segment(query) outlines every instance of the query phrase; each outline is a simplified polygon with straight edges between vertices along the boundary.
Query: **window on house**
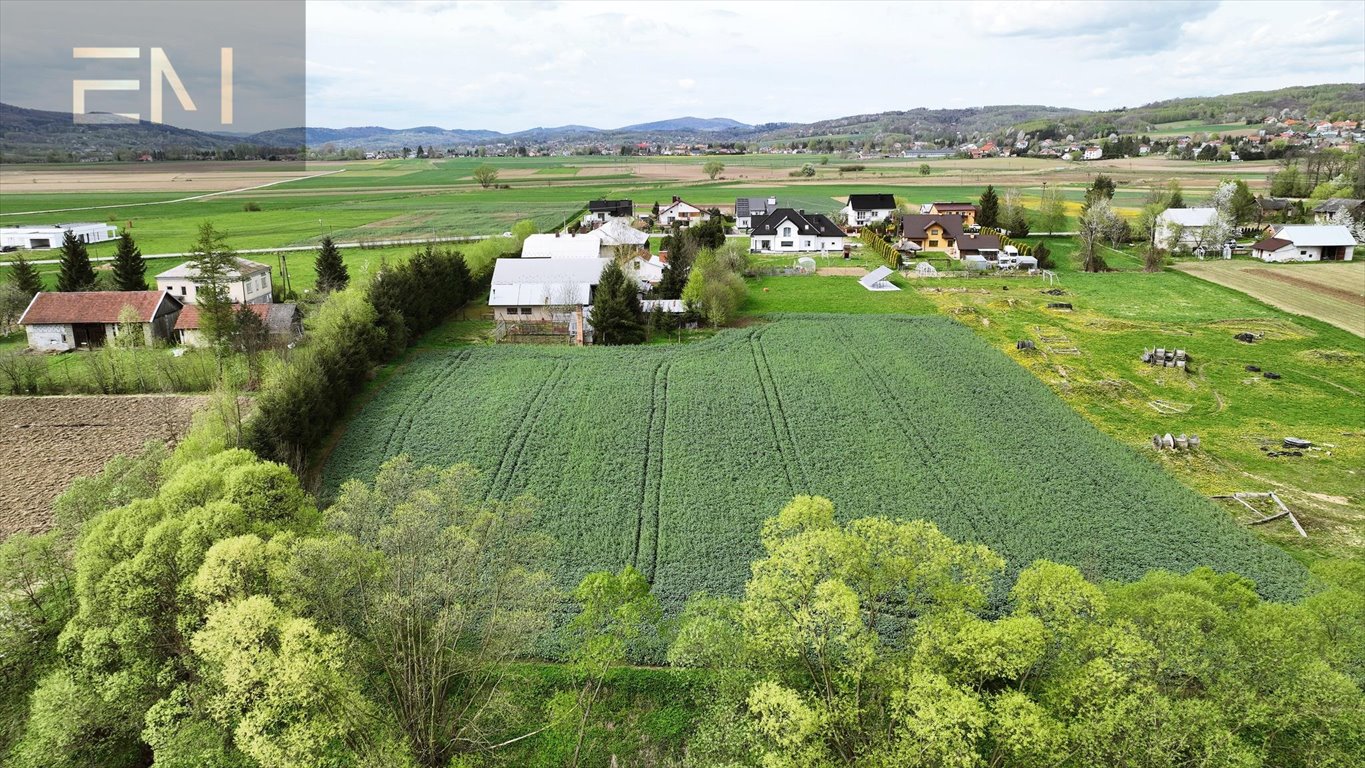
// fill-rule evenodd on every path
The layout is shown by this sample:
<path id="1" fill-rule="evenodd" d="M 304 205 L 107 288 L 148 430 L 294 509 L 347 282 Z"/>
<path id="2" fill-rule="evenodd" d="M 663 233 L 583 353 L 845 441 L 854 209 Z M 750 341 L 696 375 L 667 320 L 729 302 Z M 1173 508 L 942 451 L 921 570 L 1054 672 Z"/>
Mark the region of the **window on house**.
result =
<path id="1" fill-rule="evenodd" d="M 518 308 L 514 307 L 510 307 L 506 309 L 506 314 L 510 316 L 518 314 Z"/>
<path id="2" fill-rule="evenodd" d="M 938 247 L 940 244 L 938 240 L 934 239 L 935 240 L 930 240 L 928 244 L 930 248 L 931 247 Z"/>
<path id="3" fill-rule="evenodd" d="M 532 307 L 523 307 L 519 309 L 521 315 L 532 315 Z"/>
<path id="4" fill-rule="evenodd" d="M 812 241 L 808 240 L 804 240 L 806 241 L 803 241 L 803 247 L 810 247 Z"/>
<path id="5" fill-rule="evenodd" d="M 786 241 L 781 241 L 780 244 L 781 247 L 788 248 L 793 247 L 794 244 L 793 241 L 788 240 Z"/>

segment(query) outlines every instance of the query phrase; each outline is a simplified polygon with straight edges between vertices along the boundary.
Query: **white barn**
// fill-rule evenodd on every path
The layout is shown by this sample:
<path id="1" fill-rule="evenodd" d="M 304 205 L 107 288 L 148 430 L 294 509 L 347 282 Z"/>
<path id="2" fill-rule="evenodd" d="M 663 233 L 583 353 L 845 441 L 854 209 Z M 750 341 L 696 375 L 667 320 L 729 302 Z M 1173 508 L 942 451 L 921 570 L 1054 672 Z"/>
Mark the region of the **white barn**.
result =
<path id="1" fill-rule="evenodd" d="M 231 302 L 241 304 L 271 303 L 273 299 L 273 287 L 270 266 L 238 257 L 237 262 L 238 268 L 228 274 L 228 297 Z M 185 262 L 155 276 L 158 290 L 169 292 L 183 303 L 197 305 L 198 273 L 191 262 Z"/>
<path id="2" fill-rule="evenodd" d="M 1282 227 L 1272 236 L 1264 239 L 1251 246 L 1252 257 L 1268 262 L 1352 261 L 1354 247 L 1358 244 L 1348 228 L 1342 225 L 1287 225 Z"/>
<path id="3" fill-rule="evenodd" d="M 598 258 L 602 243 L 600 238 L 591 233 L 582 235 L 555 233 L 533 234 L 527 237 L 523 243 L 521 257 L 527 259 Z"/>
<path id="4" fill-rule="evenodd" d="M 1218 214 L 1217 209 L 1210 207 L 1203 208 L 1169 208 L 1161 213 L 1158 218 L 1155 236 L 1158 245 L 1167 247 L 1174 245 L 1170 241 L 1177 227 L 1181 228 L 1180 245 L 1193 245 L 1200 241 L 1200 230 L 1214 222 Z"/>
<path id="5" fill-rule="evenodd" d="M 70 231 L 81 243 L 94 243 L 108 241 L 118 237 L 118 226 L 113 224 L 85 222 L 87 223 L 71 223 L 34 227 L 17 226 L 0 228 L 0 248 L 39 250 L 60 248 L 66 232 Z"/>
<path id="6" fill-rule="evenodd" d="M 488 303 L 496 319 L 514 322 L 547 322 L 556 320 L 559 313 L 589 307 L 593 302 L 595 290 L 600 281 L 602 272 L 610 260 L 599 258 L 499 258 L 495 264 Z"/>

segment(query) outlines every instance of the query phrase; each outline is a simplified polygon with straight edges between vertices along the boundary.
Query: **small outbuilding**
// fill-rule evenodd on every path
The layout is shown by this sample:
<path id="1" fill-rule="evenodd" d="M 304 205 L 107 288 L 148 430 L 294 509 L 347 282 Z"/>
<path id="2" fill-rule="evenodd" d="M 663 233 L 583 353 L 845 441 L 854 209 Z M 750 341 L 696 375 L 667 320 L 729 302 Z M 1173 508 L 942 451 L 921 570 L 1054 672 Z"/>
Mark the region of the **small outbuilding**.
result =
<path id="1" fill-rule="evenodd" d="M 94 291 L 90 292 L 41 292 L 35 295 L 18 322 L 26 331 L 29 348 L 40 351 L 64 351 L 82 348 L 97 348 L 114 338 L 128 325 L 136 326 L 145 345 L 171 340 L 176 320 L 184 305 L 175 297 L 164 291 Z"/>
<path id="2" fill-rule="evenodd" d="M 1275 234 L 1252 245 L 1251 253 L 1254 258 L 1269 262 L 1353 261 L 1353 249 L 1357 244 L 1349 229 L 1342 225 L 1287 225 L 1280 228 Z"/>
<path id="3" fill-rule="evenodd" d="M 11 250 L 19 249 L 36 250 L 54 249 L 60 247 L 67 232 L 71 232 L 78 241 L 86 244 L 108 241 L 118 237 L 118 227 L 112 224 L 92 222 L 56 224 L 48 226 L 20 226 L 0 228 L 0 248 Z"/>
<path id="4" fill-rule="evenodd" d="M 269 304 L 249 304 L 245 306 L 259 317 L 265 326 L 272 344 L 283 346 L 297 340 L 303 334 L 302 315 L 298 305 L 291 303 L 273 303 Z M 177 317 L 174 325 L 172 338 L 176 343 L 188 346 L 202 346 L 206 343 L 201 334 L 201 316 L 197 305 L 185 305 Z"/>

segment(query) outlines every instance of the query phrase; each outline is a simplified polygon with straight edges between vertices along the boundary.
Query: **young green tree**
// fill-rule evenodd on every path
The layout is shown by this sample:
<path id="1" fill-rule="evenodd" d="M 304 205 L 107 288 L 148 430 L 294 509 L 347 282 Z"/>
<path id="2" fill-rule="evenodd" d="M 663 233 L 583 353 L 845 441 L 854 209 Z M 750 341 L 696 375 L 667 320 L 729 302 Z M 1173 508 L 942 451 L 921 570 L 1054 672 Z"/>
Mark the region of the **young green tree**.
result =
<path id="1" fill-rule="evenodd" d="M 927 522 L 865 518 L 838 525 L 830 501 L 799 496 L 762 527 L 763 552 L 740 599 L 695 596 L 686 607 L 669 658 L 677 666 L 709 666 L 728 681 L 688 747 L 697 764 L 723 764 L 725 754 L 746 754 L 767 766 L 949 766 L 1236 765 L 1315 766 L 1359 763 L 1365 729 L 1365 642 L 1348 628 L 1365 619 L 1365 566 L 1355 562 L 1318 570 L 1320 591 L 1298 604 L 1263 603 L 1251 582 L 1233 574 L 1151 572 L 1134 583 L 1090 584 L 1076 568 L 1038 560 L 1018 573 L 1002 611 L 985 609 L 1005 562 L 985 547 L 955 543 Z"/>
<path id="2" fill-rule="evenodd" d="M 113 262 L 113 279 L 114 289 L 120 291 L 143 291 L 148 289 L 146 278 L 146 264 L 140 251 L 129 232 L 125 230 L 120 236 Z"/>
<path id="3" fill-rule="evenodd" d="M 595 703 L 600 695 L 607 676 L 613 667 L 624 664 L 632 644 L 652 633 L 657 633 L 662 614 L 661 606 L 643 575 L 628 564 L 620 573 L 598 572 L 587 575 L 573 593 L 582 610 L 570 623 L 567 630 L 574 643 L 571 655 L 574 670 L 584 682 L 571 707 L 565 707 L 563 698 L 551 709 L 558 709 L 559 719 L 574 719 L 575 741 L 570 766 L 575 768 L 579 765 L 587 729 Z"/>
<path id="4" fill-rule="evenodd" d="M 1081 218 L 1078 237 L 1083 270 L 1087 272 L 1102 272 L 1108 270 L 1107 265 L 1099 250 L 1104 241 L 1112 239 L 1116 230 L 1122 221 L 1109 205 L 1108 199 L 1101 197 L 1091 204 Z"/>
<path id="5" fill-rule="evenodd" d="M 979 212 L 977 216 L 977 223 L 984 227 L 999 227 L 999 198 L 992 185 L 988 185 L 986 189 L 979 198 Z"/>
<path id="6" fill-rule="evenodd" d="M 508 503 L 483 502 L 471 467 L 417 468 L 405 454 L 383 464 L 372 485 L 349 480 L 328 512 L 329 527 L 346 537 L 336 545 L 322 544 L 296 551 L 293 566 L 299 574 L 317 576 L 300 580 L 298 591 L 309 604 L 338 606 L 332 622 L 356 638 L 375 672 L 368 694 L 386 708 L 416 764 L 425 768 L 446 768 L 457 754 L 491 749 L 490 723 L 504 703 L 501 694 L 508 661 L 528 655 L 536 638 L 545 631 L 557 594 L 546 568 L 551 542 L 530 525 L 534 509 L 526 497 Z"/>
<path id="7" fill-rule="evenodd" d="M 639 344 L 645 340 L 645 330 L 642 310 L 638 294 L 638 285 L 635 280 L 624 272 L 619 263 L 612 261 L 604 269 L 595 295 L 592 316 L 592 323 L 594 330 L 594 343 L 609 345 Z"/>
<path id="8" fill-rule="evenodd" d="M 97 278 L 90 262 L 86 244 L 75 237 L 70 230 L 66 230 L 61 248 L 57 291 L 70 292 L 91 291 L 96 289 Z"/>
<path id="9" fill-rule="evenodd" d="M 337 247 L 330 236 L 323 236 L 315 260 L 316 286 L 317 290 L 322 293 L 328 293 L 345 288 L 349 283 L 350 278 L 348 270 Z"/>
<path id="10" fill-rule="evenodd" d="M 495 184 L 498 177 L 498 170 L 495 166 L 485 163 L 475 168 L 473 172 L 473 178 L 479 183 L 481 187 L 486 189 Z"/>
<path id="11" fill-rule="evenodd" d="M 238 305 L 234 313 L 233 332 L 230 340 L 232 349 L 243 356 L 247 363 L 248 373 L 247 388 L 254 388 L 260 379 L 261 371 L 261 356 L 270 344 L 269 330 L 261 317 L 247 305 Z"/>
<path id="12" fill-rule="evenodd" d="M 201 332 L 213 347 L 218 358 L 221 373 L 222 359 L 227 350 L 233 332 L 234 314 L 233 303 L 229 295 L 229 287 L 232 277 L 240 270 L 236 254 L 226 242 L 224 234 L 216 230 L 210 221 L 200 224 L 198 237 L 191 249 L 190 263 L 196 288 L 196 302 L 200 316 Z"/>
<path id="13" fill-rule="evenodd" d="M 10 265 L 9 282 L 26 297 L 26 302 L 43 289 L 42 279 L 35 267 L 24 258 L 23 254 L 19 253 Z"/>
<path id="14" fill-rule="evenodd" d="M 701 315 L 714 327 L 720 327 L 730 320 L 742 304 L 747 293 L 747 288 L 740 274 L 732 270 L 729 261 L 718 257 L 717 251 L 707 250 L 699 255 L 689 274 L 681 298 L 688 309 Z"/>
<path id="15" fill-rule="evenodd" d="M 723 163 L 718 160 L 709 160 L 704 164 L 703 169 L 709 179 L 714 180 L 723 172 L 725 167 Z"/>
<path id="16" fill-rule="evenodd" d="M 1062 231 L 1066 224 L 1067 215 L 1065 201 L 1061 189 L 1055 185 L 1049 187 L 1045 187 L 1041 196 L 1039 214 L 1041 226 L 1048 233 L 1054 233 Z"/>
<path id="17" fill-rule="evenodd" d="M 1169 208 L 1185 208 L 1185 203 L 1183 197 L 1183 191 L 1178 180 L 1172 179 L 1168 185 L 1166 200 L 1166 206 Z"/>
<path id="18" fill-rule="evenodd" d="M 931 167 L 927 164 L 921 164 L 918 169 L 919 176 L 927 176 L 931 174 Z"/>

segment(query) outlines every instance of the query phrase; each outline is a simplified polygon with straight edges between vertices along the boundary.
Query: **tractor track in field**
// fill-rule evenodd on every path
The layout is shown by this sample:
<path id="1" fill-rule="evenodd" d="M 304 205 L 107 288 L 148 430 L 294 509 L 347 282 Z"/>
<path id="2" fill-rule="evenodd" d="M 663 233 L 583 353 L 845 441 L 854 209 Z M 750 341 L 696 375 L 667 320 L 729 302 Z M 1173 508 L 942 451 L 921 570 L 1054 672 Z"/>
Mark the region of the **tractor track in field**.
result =
<path id="1" fill-rule="evenodd" d="M 542 381 L 522 417 L 512 438 L 507 444 L 490 481 L 488 493 L 484 500 L 497 499 L 510 488 L 512 479 L 535 424 L 559 381 L 570 366 L 569 360 L 561 360 L 553 372 Z M 509 454 L 513 455 L 509 465 L 508 459 Z"/>
<path id="2" fill-rule="evenodd" d="M 851 339 L 844 329 L 836 328 L 835 333 L 843 341 L 852 361 L 877 391 L 883 402 L 896 405 L 896 413 L 891 414 L 891 420 L 901 432 L 909 444 L 918 448 L 920 456 L 928 458 L 922 460 L 922 464 L 942 488 L 952 487 L 954 481 L 943 472 L 931 442 L 923 437 L 919 432 L 909 427 L 899 414 L 900 399 L 895 395 L 895 390 L 885 380 L 883 373 L 875 369 L 865 360 L 855 340 Z M 964 518 L 974 540 L 983 541 L 976 519 L 969 515 Z M 979 505 L 972 503 L 973 510 L 984 519 L 987 514 Z"/>
<path id="3" fill-rule="evenodd" d="M 416 415 L 422 412 L 440 390 L 441 392 L 447 383 L 472 353 L 468 350 L 463 350 L 448 360 L 445 365 L 427 388 L 423 396 L 413 399 L 395 421 L 386 442 L 383 455 L 387 458 L 392 458 L 395 440 L 400 449 L 416 421 Z"/>
<path id="4" fill-rule="evenodd" d="M 749 334 L 749 349 L 762 392 L 769 423 L 790 493 L 795 494 L 800 491 L 793 470 L 793 459 L 787 454 L 794 451 L 794 445 L 790 445 L 791 439 L 789 429 L 784 440 L 783 430 L 778 427 L 779 416 L 774 407 L 776 393 L 770 394 L 769 388 L 776 389 L 771 380 L 771 372 L 765 370 L 765 362 L 760 361 L 760 340 L 759 335 L 762 329 Z M 785 428 L 785 418 L 781 419 Z"/>
<path id="5" fill-rule="evenodd" d="M 648 582 L 653 583 L 657 569 L 661 512 L 664 452 L 664 444 L 667 422 L 668 374 L 672 363 L 664 361 L 657 364 L 652 375 L 651 400 L 645 451 L 645 461 L 641 479 L 640 499 L 637 514 L 634 549 L 631 560 L 635 567 L 643 572 Z M 648 553 L 648 568 L 644 567 L 644 552 Z"/>
<path id="6" fill-rule="evenodd" d="M 763 342 L 766 332 L 773 326 L 765 325 L 757 330 L 754 335 L 759 355 L 761 359 L 764 371 L 772 386 L 773 394 L 773 402 L 776 406 L 779 417 L 798 470 L 802 484 L 802 490 L 809 491 L 811 474 L 801 453 L 800 444 L 796 439 L 792 430 L 790 421 L 787 416 L 776 378 L 773 376 L 770 362 Z"/>

